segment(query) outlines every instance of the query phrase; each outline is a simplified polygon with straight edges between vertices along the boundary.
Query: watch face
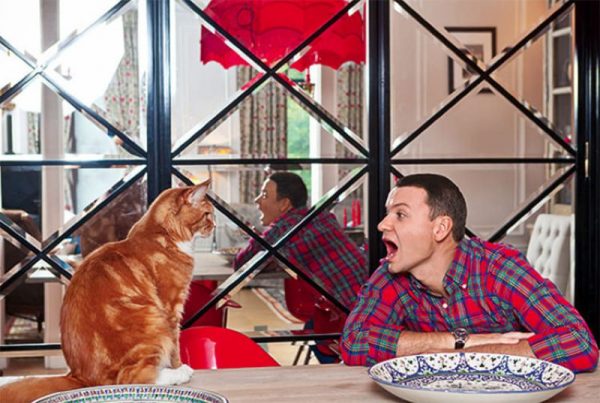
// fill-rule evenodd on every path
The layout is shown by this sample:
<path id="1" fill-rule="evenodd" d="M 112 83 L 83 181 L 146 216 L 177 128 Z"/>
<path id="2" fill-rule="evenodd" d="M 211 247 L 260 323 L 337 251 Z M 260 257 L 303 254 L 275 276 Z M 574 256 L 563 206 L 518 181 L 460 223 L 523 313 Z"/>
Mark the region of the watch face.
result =
<path id="1" fill-rule="evenodd" d="M 456 328 L 452 333 L 455 339 L 455 349 L 463 349 L 468 338 L 468 331 L 464 328 Z"/>
<path id="2" fill-rule="evenodd" d="M 464 341 L 466 341 L 467 336 L 468 338 L 468 333 L 466 329 L 464 328 L 458 328 L 453 331 L 453 334 L 456 339 L 460 339 Z"/>

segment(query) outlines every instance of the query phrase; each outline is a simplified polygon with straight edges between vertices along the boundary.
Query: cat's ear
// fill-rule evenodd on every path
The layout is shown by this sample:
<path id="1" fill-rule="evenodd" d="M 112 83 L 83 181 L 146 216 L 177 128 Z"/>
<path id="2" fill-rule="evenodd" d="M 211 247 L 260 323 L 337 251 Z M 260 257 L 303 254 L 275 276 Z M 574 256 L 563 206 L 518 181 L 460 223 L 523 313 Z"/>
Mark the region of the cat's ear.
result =
<path id="1" fill-rule="evenodd" d="M 210 179 L 209 179 L 198 185 L 194 186 L 190 188 L 186 195 L 186 199 L 188 203 L 195 207 L 198 207 L 200 203 L 204 198 L 208 190 L 210 183 Z"/>

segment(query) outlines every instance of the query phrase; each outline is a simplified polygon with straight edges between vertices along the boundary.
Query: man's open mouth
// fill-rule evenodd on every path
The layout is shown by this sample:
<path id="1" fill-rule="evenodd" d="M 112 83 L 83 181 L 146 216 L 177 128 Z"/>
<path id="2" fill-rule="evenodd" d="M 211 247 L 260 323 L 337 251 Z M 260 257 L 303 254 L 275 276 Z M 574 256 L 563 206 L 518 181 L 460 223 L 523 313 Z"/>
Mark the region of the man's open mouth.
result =
<path id="1" fill-rule="evenodd" d="M 383 241 L 386 248 L 387 253 L 386 258 L 388 260 L 392 259 L 396 254 L 398 247 L 394 241 L 384 238 Z"/>

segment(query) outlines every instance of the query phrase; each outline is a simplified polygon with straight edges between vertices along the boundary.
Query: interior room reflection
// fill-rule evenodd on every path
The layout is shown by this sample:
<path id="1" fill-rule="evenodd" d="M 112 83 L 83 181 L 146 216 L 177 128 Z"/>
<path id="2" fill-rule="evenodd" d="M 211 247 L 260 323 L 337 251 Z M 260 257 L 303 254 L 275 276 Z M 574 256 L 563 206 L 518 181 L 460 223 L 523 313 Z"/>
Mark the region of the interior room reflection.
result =
<path id="1" fill-rule="evenodd" d="M 283 79 L 329 118 L 328 122 L 271 76 L 228 112 L 210 120 L 266 74 L 210 29 L 184 2 L 174 0 L 171 48 L 171 140 L 175 167 L 194 183 L 211 177 L 213 192 L 260 237 L 267 228 L 254 201 L 268 175 L 281 169 L 299 175 L 307 188 L 307 207 L 314 206 L 364 164 L 360 148 L 368 149 L 367 71 L 364 2 L 339 20 L 302 54 L 277 72 Z M 0 134 L 3 160 L 12 162 L 1 167 L 0 214 L 41 242 L 79 218 L 134 170 L 135 144 L 145 151 L 148 79 L 145 1 L 134 2 L 57 55 L 48 69 L 49 76 L 98 117 L 82 112 L 39 77 L 0 104 Z M 410 135 L 478 75 L 398 7 L 391 6 L 391 146 L 397 160 L 456 157 L 504 158 L 517 157 L 561 157 L 568 154 L 485 82 L 470 92 L 451 112 L 429 125 L 417 139 L 408 142 Z M 317 332 L 316 316 L 328 323 L 326 330 L 338 329 L 344 318 L 328 301 L 275 258 L 254 277 L 198 322 L 229 327 L 246 332 L 303 331 L 310 321 Z M 573 80 L 572 17 L 570 11 L 492 76 L 516 98 L 546 116 L 567 144 L 573 145 Z M 513 165 L 410 164 L 400 161 L 392 166 L 400 173 L 435 172 L 453 178 L 469 200 L 469 229 L 482 238 L 490 237 L 506 219 L 567 168 L 561 164 Z M 548 1 L 490 0 L 485 7 L 474 6 L 478 1 L 452 0 L 444 1 L 409 1 L 461 50 L 484 49 L 473 56 L 485 66 L 506 49 L 548 12 Z M 573 301 L 573 177 L 536 206 L 535 210 L 511 227 L 504 239 L 526 253 L 538 270 L 555 279 L 569 299 Z M 0 5 L 0 34 L 36 60 L 51 46 L 78 33 L 112 6 L 114 1 L 82 2 L 62 0 L 55 10 L 23 2 Z M 0 304 L 0 343 L 58 342 L 58 316 L 62 287 L 41 265 L 37 279 L 34 273 Z M 193 240 L 196 265 L 187 315 L 200 308 L 217 286 L 233 274 L 236 255 L 251 242 L 248 234 L 225 215 L 217 211 L 214 235 Z M 123 238 L 148 205 L 145 177 L 137 181 L 73 234 L 56 254 L 73 266 L 101 244 Z M 360 249 L 365 248 L 369 220 L 368 183 L 362 179 L 327 209 L 345 236 Z M 272 39 L 265 33 L 253 32 L 254 42 L 232 27 L 212 1 L 203 2 L 207 13 L 271 67 L 346 4 L 340 0 L 316 20 L 315 27 L 295 29 L 273 54 L 260 47 Z M 12 88 L 31 69 L 0 44 L 0 94 Z M 3 233 L 1 275 L 33 254 L 25 248 L 14 246 Z M 260 163 L 261 159 L 284 160 L 290 158 L 320 158 L 357 159 L 356 163 Z M 67 158 L 74 163 L 61 166 L 36 166 L 18 161 Z M 5 16 L 18 12 L 34 17 L 25 31 Z M 103 168 L 77 166 L 77 159 L 113 161 Z M 309 276 L 314 275 L 285 247 L 280 251 Z M 311 278 L 333 294 L 337 291 L 317 276 Z M 333 44 L 336 49 L 331 59 L 319 55 Z M 473 34 L 477 29 L 496 33 L 483 38 Z M 256 163 L 235 163 L 239 158 L 260 160 Z M 294 345 L 291 359 L 301 360 Z M 272 353 L 282 346 L 268 345 Z M 102 120 L 116 129 L 108 131 Z"/>

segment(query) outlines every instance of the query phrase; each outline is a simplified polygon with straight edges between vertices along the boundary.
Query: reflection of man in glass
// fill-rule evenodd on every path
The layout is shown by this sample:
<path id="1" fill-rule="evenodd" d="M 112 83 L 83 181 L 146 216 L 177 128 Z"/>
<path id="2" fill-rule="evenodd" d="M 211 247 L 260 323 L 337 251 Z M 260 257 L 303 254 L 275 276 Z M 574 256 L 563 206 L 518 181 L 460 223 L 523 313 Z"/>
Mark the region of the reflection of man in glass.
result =
<path id="1" fill-rule="evenodd" d="M 347 307 L 351 310 L 361 286 L 368 279 L 368 269 L 365 254 L 357 245 L 348 238 L 332 213 L 322 212 L 309 222 L 279 250 L 284 256 Z M 266 228 L 263 234 L 264 239 L 271 244 L 277 241 L 307 215 L 307 189 L 301 178 L 296 174 L 288 172 L 277 172 L 270 175 L 264 182 L 260 193 L 255 200 L 261 213 L 261 222 Z M 237 270 L 263 248 L 252 238 L 247 245 L 236 257 L 234 266 Z"/>
<path id="2" fill-rule="evenodd" d="M 346 306 L 351 308 L 362 285 L 368 277 L 368 269 L 364 252 L 344 234 L 334 215 L 328 212 L 323 212 L 316 216 L 279 250 L 290 260 Z M 266 228 L 263 236 L 266 241 L 273 244 L 283 236 L 307 214 L 307 193 L 306 186 L 298 175 L 288 172 L 276 172 L 268 177 L 263 184 L 261 191 L 255 200 L 261 213 L 261 222 Z M 235 257 L 234 268 L 239 268 L 263 248 L 251 238 L 248 245 Z"/>

